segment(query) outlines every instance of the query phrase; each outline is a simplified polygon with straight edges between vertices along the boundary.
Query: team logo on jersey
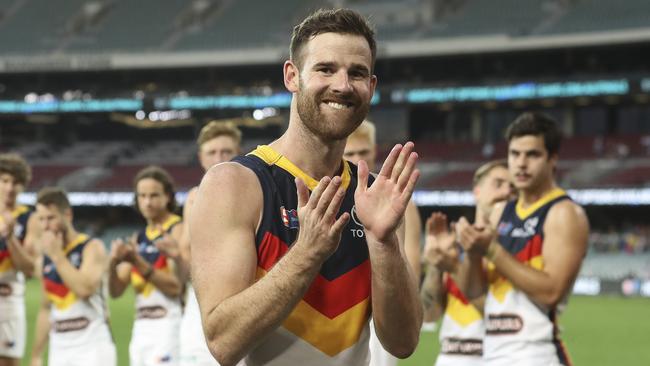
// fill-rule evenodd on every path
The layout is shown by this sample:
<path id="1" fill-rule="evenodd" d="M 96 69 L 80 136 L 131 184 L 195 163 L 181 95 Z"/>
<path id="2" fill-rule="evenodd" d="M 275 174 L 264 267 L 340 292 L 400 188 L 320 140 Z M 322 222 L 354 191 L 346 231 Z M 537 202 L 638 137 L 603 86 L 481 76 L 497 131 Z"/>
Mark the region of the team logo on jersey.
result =
<path id="1" fill-rule="evenodd" d="M 512 230 L 511 237 L 516 238 L 522 238 L 531 237 L 535 235 L 537 226 L 539 222 L 539 217 L 532 217 L 534 218 L 527 219 L 524 223 L 523 227 L 519 227 Z"/>
<path id="2" fill-rule="evenodd" d="M 146 242 L 140 242 L 138 246 L 140 247 L 138 249 L 139 253 L 149 254 L 156 253 L 159 251 L 155 245 L 148 245 L 148 243 Z"/>
<path id="3" fill-rule="evenodd" d="M 351 212 L 350 211 L 351 217 L 354 223 L 363 228 L 364 226 L 361 222 L 356 212 L 356 206 L 353 206 Z"/>
<path id="4" fill-rule="evenodd" d="M 510 222 L 502 222 L 498 225 L 497 229 L 498 233 L 500 236 L 504 236 L 508 235 L 513 226 L 514 225 Z"/>
<path id="5" fill-rule="evenodd" d="M 290 229 L 298 229 L 299 227 L 299 222 L 298 218 L 297 211 L 296 209 L 286 210 L 284 206 L 281 206 L 280 211 L 281 209 L 281 215 L 282 221 L 285 227 L 287 227 Z"/>

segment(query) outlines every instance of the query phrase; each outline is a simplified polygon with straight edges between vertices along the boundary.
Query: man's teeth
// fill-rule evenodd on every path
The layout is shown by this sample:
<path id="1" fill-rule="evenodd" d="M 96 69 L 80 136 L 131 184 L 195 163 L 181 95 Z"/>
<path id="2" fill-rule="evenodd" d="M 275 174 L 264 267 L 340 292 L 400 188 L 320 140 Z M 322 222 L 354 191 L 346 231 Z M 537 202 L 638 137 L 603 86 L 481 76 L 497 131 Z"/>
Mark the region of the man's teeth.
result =
<path id="1" fill-rule="evenodd" d="M 348 108 L 348 106 L 347 105 L 333 102 L 328 102 L 327 105 L 333 108 L 341 110 L 341 109 Z"/>

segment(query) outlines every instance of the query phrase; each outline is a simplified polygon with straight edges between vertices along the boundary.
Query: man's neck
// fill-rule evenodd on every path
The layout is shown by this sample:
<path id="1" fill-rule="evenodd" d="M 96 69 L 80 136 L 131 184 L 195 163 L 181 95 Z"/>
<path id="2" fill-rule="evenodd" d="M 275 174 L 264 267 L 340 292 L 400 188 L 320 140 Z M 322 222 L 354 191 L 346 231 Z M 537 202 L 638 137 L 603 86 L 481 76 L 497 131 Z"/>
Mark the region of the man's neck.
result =
<path id="1" fill-rule="evenodd" d="M 345 139 L 328 142 L 322 140 L 315 136 L 302 125 L 297 124 L 290 124 L 287 131 L 277 140 L 270 144 L 271 147 L 284 156 L 304 172 L 313 178 L 319 180 L 325 176 L 341 175 L 341 164 L 346 141 Z"/>
<path id="2" fill-rule="evenodd" d="M 519 202 L 522 207 L 527 207 L 533 204 L 538 201 L 547 194 L 551 191 L 557 187 L 553 179 L 550 179 L 536 187 L 526 190 L 524 189 L 520 190 L 519 198 Z"/>
<path id="3" fill-rule="evenodd" d="M 170 214 L 169 212 L 166 212 L 154 218 L 148 219 L 147 220 L 147 226 L 154 227 L 158 225 L 163 225 L 167 219 L 168 219 Z"/>
<path id="4" fill-rule="evenodd" d="M 13 212 L 17 206 L 15 201 L 11 202 L 5 202 L 1 204 L 0 205 L 0 213 L 9 212 Z"/>

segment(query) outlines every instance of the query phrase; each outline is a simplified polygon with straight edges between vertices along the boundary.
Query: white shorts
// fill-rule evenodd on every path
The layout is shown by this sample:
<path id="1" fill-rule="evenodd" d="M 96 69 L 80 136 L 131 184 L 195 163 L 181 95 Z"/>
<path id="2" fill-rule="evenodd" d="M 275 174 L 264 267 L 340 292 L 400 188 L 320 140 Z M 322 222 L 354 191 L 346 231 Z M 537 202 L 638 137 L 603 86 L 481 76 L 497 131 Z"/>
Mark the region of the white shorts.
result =
<path id="1" fill-rule="evenodd" d="M 181 322 L 180 331 L 180 366 L 218 366 L 218 363 L 211 354 L 207 346 L 202 327 L 199 305 L 192 287 L 188 287 L 187 302 Z"/>
<path id="2" fill-rule="evenodd" d="M 439 354 L 436 360 L 435 366 L 483 366 L 484 362 L 481 356 L 459 355 L 455 355 Z"/>
<path id="3" fill-rule="evenodd" d="M 135 321 L 131 342 L 129 346 L 130 366 L 175 366 L 179 365 L 179 340 L 180 318 L 174 317 L 159 319 L 140 319 Z"/>
<path id="4" fill-rule="evenodd" d="M 23 357 L 26 339 L 26 320 L 24 304 L 10 303 L 0 303 L 0 357 L 5 357 L 19 359 Z"/>
<path id="5" fill-rule="evenodd" d="M 112 341 L 107 342 L 102 342 L 86 344 L 72 347 L 66 347 L 54 348 L 50 347 L 48 355 L 48 366 L 85 366 L 89 365 L 104 366 L 116 366 L 116 350 Z"/>
<path id="6" fill-rule="evenodd" d="M 376 334 L 374 325 L 374 321 L 371 321 L 370 324 L 371 333 L 369 342 L 370 352 L 370 366 L 397 366 L 398 363 L 398 359 L 385 350 L 381 344 Z"/>

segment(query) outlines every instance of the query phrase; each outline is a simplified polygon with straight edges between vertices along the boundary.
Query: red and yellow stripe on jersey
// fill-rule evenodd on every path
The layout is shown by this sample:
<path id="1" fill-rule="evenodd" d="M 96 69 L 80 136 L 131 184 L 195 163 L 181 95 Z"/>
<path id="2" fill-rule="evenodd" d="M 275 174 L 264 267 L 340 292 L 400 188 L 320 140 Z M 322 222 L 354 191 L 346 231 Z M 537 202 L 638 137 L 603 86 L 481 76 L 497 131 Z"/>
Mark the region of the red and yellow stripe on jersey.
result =
<path id="1" fill-rule="evenodd" d="M 148 263 L 152 265 L 154 269 L 169 272 L 170 270 L 167 256 L 158 250 L 155 244 L 156 240 L 162 237 L 164 233 L 170 233 L 173 227 L 181 221 L 180 215 L 170 215 L 161 226 L 162 231 L 156 227 L 149 226 L 139 233 L 137 237 L 138 252 Z M 131 281 L 132 285 L 138 294 L 146 298 L 150 296 L 155 287 L 151 282 L 145 280 L 140 272 L 133 266 L 131 274 Z"/>
<path id="2" fill-rule="evenodd" d="M 270 365 L 281 364 L 290 360 L 318 365 L 323 364 L 362 364 L 368 352 L 368 325 L 371 312 L 370 291 L 370 279 L 371 271 L 367 245 L 362 227 L 354 211 L 354 192 L 356 188 L 356 167 L 342 160 L 341 169 L 342 186 L 347 189 L 338 215 L 348 211 L 352 217 L 344 231 L 336 252 L 327 260 L 303 297 L 279 329 L 268 337 L 260 347 L 250 355 L 251 359 L 267 359 Z M 238 157 L 233 160 L 255 172 L 262 187 L 264 202 L 262 220 L 256 234 L 258 265 L 257 278 L 262 278 L 291 248 L 297 237 L 299 226 L 297 214 L 297 192 L 294 181 L 296 177 L 302 179 L 311 191 L 319 183 L 269 146 L 259 146 L 256 150 L 244 157 Z M 299 340 L 282 344 L 289 334 Z M 266 352 L 274 348 L 276 353 Z"/>
<path id="3" fill-rule="evenodd" d="M 43 285 L 48 298 L 58 310 L 64 310 L 70 308 L 78 299 L 76 295 L 66 286 L 56 269 L 53 263 L 49 257 L 45 256 L 43 262 Z M 80 234 L 65 246 L 64 251 L 66 257 L 75 268 L 79 268 L 82 260 L 82 253 L 87 243 L 91 240 L 88 235 Z"/>

